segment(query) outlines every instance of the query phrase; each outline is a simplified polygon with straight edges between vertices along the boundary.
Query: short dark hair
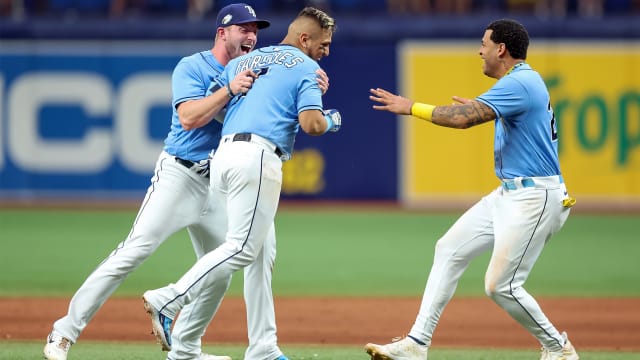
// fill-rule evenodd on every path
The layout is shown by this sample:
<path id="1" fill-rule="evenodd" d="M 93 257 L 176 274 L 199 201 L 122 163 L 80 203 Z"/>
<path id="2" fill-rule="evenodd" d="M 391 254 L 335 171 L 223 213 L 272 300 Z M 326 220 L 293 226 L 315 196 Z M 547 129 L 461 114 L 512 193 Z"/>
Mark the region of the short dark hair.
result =
<path id="1" fill-rule="evenodd" d="M 329 30 L 333 34 L 337 28 L 334 19 L 322 10 L 312 7 L 306 7 L 301 10 L 297 16 L 298 18 L 302 17 L 306 17 L 310 18 L 315 19 L 320 27 L 324 30 Z"/>
<path id="2" fill-rule="evenodd" d="M 504 43 L 511 56 L 515 59 L 526 59 L 528 46 L 529 46 L 529 36 L 525 27 L 520 23 L 511 19 L 502 19 L 491 22 L 487 27 L 486 30 L 493 30 L 490 39 L 496 43 Z"/>

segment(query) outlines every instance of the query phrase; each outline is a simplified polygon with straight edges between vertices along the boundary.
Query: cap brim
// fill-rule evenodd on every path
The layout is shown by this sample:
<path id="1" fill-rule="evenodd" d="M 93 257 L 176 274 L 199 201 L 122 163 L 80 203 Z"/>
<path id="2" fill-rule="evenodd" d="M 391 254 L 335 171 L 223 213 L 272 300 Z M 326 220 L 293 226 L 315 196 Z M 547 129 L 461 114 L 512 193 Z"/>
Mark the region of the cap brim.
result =
<path id="1" fill-rule="evenodd" d="M 251 23 L 256 23 L 258 29 L 262 29 L 266 28 L 270 26 L 270 22 L 266 20 L 255 19 L 253 20 L 242 22 L 234 22 L 226 24 L 222 24 L 218 25 L 218 28 L 223 27 L 227 27 L 233 25 L 239 25 Z"/>
<path id="2" fill-rule="evenodd" d="M 258 20 L 254 21 L 256 22 L 259 29 L 263 29 L 268 27 L 270 26 L 270 22 L 266 20 Z"/>

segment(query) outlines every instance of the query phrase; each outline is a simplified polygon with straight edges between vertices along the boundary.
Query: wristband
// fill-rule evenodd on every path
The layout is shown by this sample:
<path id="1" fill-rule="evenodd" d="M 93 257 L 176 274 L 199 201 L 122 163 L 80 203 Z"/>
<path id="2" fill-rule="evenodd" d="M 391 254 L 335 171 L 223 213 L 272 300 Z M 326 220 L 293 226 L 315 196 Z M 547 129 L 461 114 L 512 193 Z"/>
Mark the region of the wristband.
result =
<path id="1" fill-rule="evenodd" d="M 327 124 L 327 128 L 324 132 L 323 134 L 325 134 L 331 130 L 334 126 L 334 123 L 331 117 L 332 116 L 326 115 L 324 117 L 326 120 Z"/>
<path id="2" fill-rule="evenodd" d="M 228 82 L 226 85 L 227 92 L 229 97 L 232 98 L 235 96 L 232 92 L 231 87 L 230 89 L 230 85 Z"/>
<path id="3" fill-rule="evenodd" d="M 411 107 L 411 115 L 415 116 L 428 121 L 432 121 L 432 115 L 434 110 L 436 106 L 431 105 L 422 103 L 415 102 Z"/>

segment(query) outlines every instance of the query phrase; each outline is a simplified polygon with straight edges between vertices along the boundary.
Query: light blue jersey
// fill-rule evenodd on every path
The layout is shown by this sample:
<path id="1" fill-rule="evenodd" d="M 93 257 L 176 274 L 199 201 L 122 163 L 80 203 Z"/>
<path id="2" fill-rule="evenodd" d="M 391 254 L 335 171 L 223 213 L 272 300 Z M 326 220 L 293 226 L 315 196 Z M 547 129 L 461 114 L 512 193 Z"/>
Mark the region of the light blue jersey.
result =
<path id="1" fill-rule="evenodd" d="M 215 58 L 209 49 L 181 59 L 174 69 L 172 77 L 172 97 L 173 112 L 170 132 L 165 140 L 164 150 L 171 155 L 187 160 L 196 162 L 207 159 L 209 152 L 217 146 L 220 140 L 221 124 L 215 120 L 202 127 L 187 131 L 182 128 L 176 108 L 177 105 L 188 100 L 197 100 L 205 97 L 209 86 L 212 81 L 225 69 Z"/>
<path id="2" fill-rule="evenodd" d="M 503 179 L 509 179 L 517 177 L 536 177 L 560 175 L 557 147 L 557 139 L 555 118 L 551 105 L 548 91 L 541 76 L 525 63 L 514 66 L 513 70 L 497 81 L 495 85 L 485 93 L 479 96 L 477 100 L 491 107 L 497 115 L 495 122 L 494 153 L 495 171 L 497 177 Z"/>
<path id="3" fill-rule="evenodd" d="M 320 67 L 315 61 L 293 46 L 279 45 L 260 48 L 250 53 L 231 60 L 216 82 L 220 87 L 224 86 L 240 72 L 249 69 L 259 69 L 263 72 L 246 95 L 237 96 L 229 102 L 222 132 L 222 136 L 237 133 L 253 133 L 271 141 L 285 154 L 291 156 L 296 135 L 299 129 L 298 114 L 303 111 L 312 109 L 323 110 L 322 94 L 317 82 L 315 71 Z"/>

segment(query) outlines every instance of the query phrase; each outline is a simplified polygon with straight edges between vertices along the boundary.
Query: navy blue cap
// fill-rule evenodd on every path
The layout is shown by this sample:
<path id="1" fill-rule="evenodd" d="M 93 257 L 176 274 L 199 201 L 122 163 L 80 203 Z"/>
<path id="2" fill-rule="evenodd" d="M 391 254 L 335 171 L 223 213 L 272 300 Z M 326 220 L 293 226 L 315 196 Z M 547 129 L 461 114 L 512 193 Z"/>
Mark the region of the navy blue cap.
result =
<path id="1" fill-rule="evenodd" d="M 270 26 L 270 22 L 266 20 L 256 18 L 256 14 L 254 10 L 251 6 L 244 3 L 235 3 L 223 7 L 218 13 L 216 21 L 216 28 L 253 22 L 257 23 L 257 27 L 261 30 Z"/>

